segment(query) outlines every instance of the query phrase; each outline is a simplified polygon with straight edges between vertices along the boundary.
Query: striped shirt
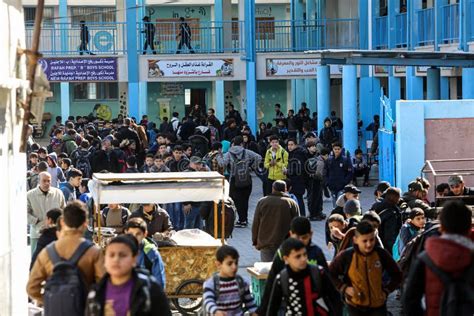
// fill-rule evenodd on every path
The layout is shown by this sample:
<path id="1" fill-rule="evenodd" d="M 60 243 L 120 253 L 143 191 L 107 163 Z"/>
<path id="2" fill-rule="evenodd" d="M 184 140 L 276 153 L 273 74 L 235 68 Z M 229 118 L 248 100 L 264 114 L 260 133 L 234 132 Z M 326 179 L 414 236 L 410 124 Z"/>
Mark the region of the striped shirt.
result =
<path id="1" fill-rule="evenodd" d="M 214 315 L 218 311 L 222 311 L 226 312 L 228 316 L 235 315 L 242 315 L 247 311 L 251 313 L 255 312 L 257 308 L 250 293 L 249 286 L 240 276 L 236 276 L 244 282 L 240 282 L 235 278 L 222 278 L 218 277 L 219 283 L 218 297 L 216 297 L 214 280 L 214 276 L 205 281 L 204 286 L 204 291 L 203 296 L 204 300 L 203 305 L 207 315 Z M 244 289 L 239 289 L 239 288 L 243 283 Z"/>

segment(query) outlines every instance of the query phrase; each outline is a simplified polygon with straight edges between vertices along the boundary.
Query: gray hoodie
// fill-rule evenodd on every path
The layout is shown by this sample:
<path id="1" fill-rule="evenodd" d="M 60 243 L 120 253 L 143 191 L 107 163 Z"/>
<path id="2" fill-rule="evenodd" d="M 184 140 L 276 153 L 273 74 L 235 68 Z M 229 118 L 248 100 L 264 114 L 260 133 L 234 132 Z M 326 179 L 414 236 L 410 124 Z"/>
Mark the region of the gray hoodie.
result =
<path id="1" fill-rule="evenodd" d="M 235 170 L 231 166 L 234 160 L 243 158 L 245 151 L 245 158 L 248 162 L 249 166 L 254 170 L 256 170 L 262 159 L 260 155 L 250 150 L 245 149 L 241 146 L 231 146 L 228 152 L 223 155 L 219 155 L 216 157 L 218 163 L 221 167 L 228 168 L 228 170 Z"/>

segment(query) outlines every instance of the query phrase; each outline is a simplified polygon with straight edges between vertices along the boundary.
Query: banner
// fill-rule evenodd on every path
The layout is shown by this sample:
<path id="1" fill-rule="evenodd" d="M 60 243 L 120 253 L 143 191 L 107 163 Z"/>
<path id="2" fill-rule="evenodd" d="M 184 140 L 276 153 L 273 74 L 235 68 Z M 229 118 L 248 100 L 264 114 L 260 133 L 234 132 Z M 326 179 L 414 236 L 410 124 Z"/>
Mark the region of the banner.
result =
<path id="1" fill-rule="evenodd" d="M 102 58 L 43 58 L 39 60 L 39 63 L 42 67 L 49 81 L 54 82 L 83 82 L 106 81 L 118 81 L 117 58 L 113 57 L 104 57 Z"/>
<path id="2" fill-rule="evenodd" d="M 217 60 L 148 60 L 148 78 L 191 77 L 233 77 L 233 59 L 219 59 Z"/>
<path id="3" fill-rule="evenodd" d="M 316 76 L 316 68 L 319 64 L 318 59 L 266 59 L 266 75 L 270 77 L 283 76 Z"/>

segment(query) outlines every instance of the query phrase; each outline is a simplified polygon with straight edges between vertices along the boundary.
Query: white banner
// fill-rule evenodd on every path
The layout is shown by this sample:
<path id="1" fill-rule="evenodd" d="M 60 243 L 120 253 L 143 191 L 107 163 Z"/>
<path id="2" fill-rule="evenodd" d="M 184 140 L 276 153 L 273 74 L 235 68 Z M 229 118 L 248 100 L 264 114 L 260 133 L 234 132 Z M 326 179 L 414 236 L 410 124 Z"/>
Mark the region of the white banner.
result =
<path id="1" fill-rule="evenodd" d="M 319 64 L 319 59 L 266 59 L 266 74 L 268 77 L 285 76 L 316 76 L 316 68 Z"/>
<path id="2" fill-rule="evenodd" d="M 150 60 L 148 62 L 148 78 L 181 77 L 232 77 L 234 73 L 233 66 L 233 59 L 203 60 Z"/>

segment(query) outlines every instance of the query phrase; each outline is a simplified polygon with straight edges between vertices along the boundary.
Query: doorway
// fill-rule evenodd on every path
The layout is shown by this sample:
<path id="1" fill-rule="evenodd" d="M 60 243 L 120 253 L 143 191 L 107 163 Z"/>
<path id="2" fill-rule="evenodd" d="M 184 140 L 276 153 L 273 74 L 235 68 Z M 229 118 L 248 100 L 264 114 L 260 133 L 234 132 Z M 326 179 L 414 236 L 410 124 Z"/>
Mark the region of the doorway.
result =
<path id="1" fill-rule="evenodd" d="M 192 88 L 194 89 L 185 89 L 185 101 L 186 101 L 185 108 L 186 117 L 190 113 L 195 104 L 199 104 L 201 107 L 202 114 L 205 115 L 206 109 L 206 93 L 207 89 L 196 89 Z"/>

